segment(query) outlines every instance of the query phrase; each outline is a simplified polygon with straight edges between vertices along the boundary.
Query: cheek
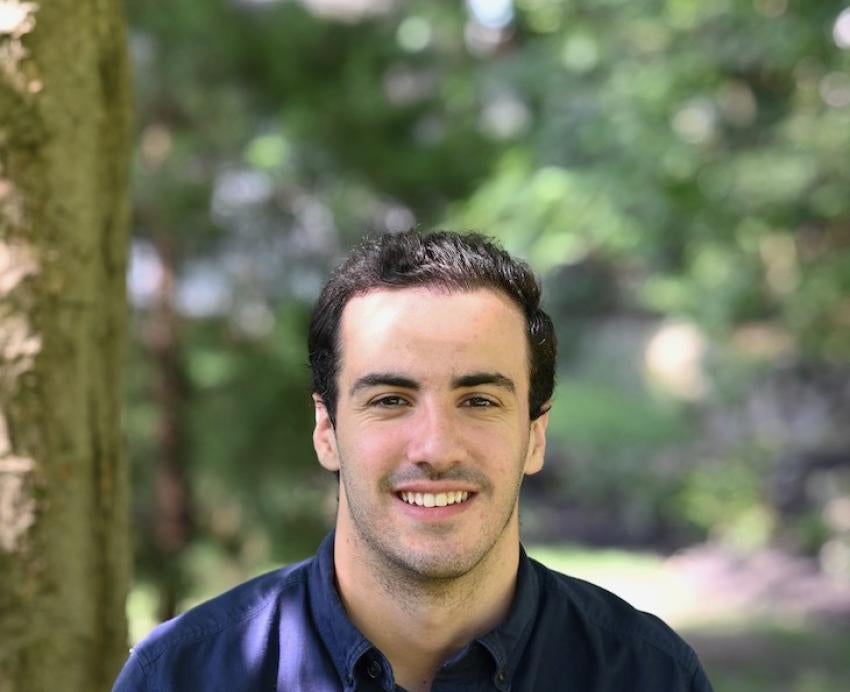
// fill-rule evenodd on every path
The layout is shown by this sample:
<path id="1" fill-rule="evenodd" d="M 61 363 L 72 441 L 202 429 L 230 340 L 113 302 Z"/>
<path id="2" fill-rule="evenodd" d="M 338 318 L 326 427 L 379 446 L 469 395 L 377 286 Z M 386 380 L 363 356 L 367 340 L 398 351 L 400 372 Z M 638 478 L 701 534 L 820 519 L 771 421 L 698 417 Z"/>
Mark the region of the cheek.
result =
<path id="1" fill-rule="evenodd" d="M 467 438 L 467 463 L 476 468 L 488 479 L 493 490 L 498 493 L 513 486 L 516 478 L 520 475 L 521 469 L 525 459 L 519 448 L 517 438 L 502 431 L 490 430 L 489 434 Z"/>
<path id="2" fill-rule="evenodd" d="M 359 430 L 353 435 L 348 435 L 340 440 L 341 454 L 344 462 L 352 463 L 363 469 L 369 468 L 378 471 L 383 467 L 396 463 L 402 458 L 403 448 L 403 437 L 400 432 L 385 428 L 381 430 Z"/>
<path id="3" fill-rule="evenodd" d="M 503 423 L 498 425 L 480 426 L 469 430 L 466 438 L 471 448 L 478 450 L 489 459 L 498 460 L 498 464 L 514 465 L 515 459 L 519 452 L 525 450 L 525 440 L 523 431 L 510 424 Z"/>

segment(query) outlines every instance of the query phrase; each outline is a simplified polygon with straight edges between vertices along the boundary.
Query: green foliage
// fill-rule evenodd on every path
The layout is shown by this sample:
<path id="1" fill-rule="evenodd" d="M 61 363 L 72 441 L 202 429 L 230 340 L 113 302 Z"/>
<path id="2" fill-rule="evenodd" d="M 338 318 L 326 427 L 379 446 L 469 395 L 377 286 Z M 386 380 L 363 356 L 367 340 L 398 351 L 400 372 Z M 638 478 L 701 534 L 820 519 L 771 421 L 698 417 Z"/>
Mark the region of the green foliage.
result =
<path id="1" fill-rule="evenodd" d="M 583 449 L 603 456 L 627 447 L 633 454 L 638 455 L 661 445 L 676 441 L 684 432 L 677 412 L 664 402 L 652 398 L 645 392 L 631 393 L 599 381 L 570 380 L 565 384 L 561 385 L 555 395 L 559 414 L 552 422 L 551 433 L 574 449 Z"/>
<path id="2" fill-rule="evenodd" d="M 705 534 L 713 533 L 716 538 L 723 539 L 741 548 L 755 548 L 764 545 L 770 537 L 775 519 L 764 503 L 762 481 L 763 465 L 752 459 L 731 456 L 720 459 L 705 460 L 688 474 L 681 488 L 672 500 L 674 513 L 698 527 Z"/>

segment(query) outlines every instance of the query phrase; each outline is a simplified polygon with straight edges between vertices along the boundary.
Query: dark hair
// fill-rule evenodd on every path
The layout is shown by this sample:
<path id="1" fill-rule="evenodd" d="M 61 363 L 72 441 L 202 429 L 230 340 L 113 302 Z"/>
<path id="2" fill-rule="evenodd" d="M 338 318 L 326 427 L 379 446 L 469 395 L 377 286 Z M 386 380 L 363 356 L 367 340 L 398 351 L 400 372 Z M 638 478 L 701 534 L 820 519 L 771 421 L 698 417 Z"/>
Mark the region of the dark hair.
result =
<path id="1" fill-rule="evenodd" d="M 528 265 L 512 257 L 490 239 L 476 233 L 464 234 L 442 231 L 423 234 L 413 230 L 398 234 L 388 234 L 365 238 L 332 273 L 313 309 L 309 332 L 308 344 L 313 390 L 323 401 L 331 421 L 335 425 L 339 360 L 338 336 L 340 320 L 345 306 L 351 298 L 376 289 L 435 286 L 451 291 L 468 291 L 480 288 L 491 288 L 503 292 L 519 306 L 525 316 L 530 354 L 530 378 L 529 407 L 531 421 L 545 413 L 544 405 L 551 399 L 554 386 L 556 340 L 551 319 L 540 307 L 540 287 Z"/>

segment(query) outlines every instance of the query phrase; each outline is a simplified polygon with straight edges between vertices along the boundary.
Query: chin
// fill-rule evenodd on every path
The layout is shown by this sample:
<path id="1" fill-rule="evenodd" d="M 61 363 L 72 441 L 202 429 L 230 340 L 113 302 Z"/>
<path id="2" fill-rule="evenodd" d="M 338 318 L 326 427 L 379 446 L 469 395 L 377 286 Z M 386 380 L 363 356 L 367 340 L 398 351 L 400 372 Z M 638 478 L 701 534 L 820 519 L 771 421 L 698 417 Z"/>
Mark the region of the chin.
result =
<path id="1" fill-rule="evenodd" d="M 470 555 L 458 556 L 446 555 L 444 552 L 438 555 L 422 554 L 407 554 L 397 556 L 396 564 L 416 579 L 440 581 L 457 579 L 466 575 L 479 563 L 481 559 L 470 559 Z"/>

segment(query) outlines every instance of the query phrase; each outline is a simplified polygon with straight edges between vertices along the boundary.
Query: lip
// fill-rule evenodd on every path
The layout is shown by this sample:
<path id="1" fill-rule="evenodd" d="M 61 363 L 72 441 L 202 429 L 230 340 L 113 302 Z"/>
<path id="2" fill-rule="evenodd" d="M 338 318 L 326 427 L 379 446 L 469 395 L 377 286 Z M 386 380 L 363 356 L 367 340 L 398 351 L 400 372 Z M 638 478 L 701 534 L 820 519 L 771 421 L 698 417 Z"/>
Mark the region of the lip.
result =
<path id="1" fill-rule="evenodd" d="M 453 518 L 469 510 L 477 498 L 477 492 L 455 484 L 442 484 L 431 483 L 427 484 L 414 484 L 406 485 L 401 489 L 396 490 L 393 494 L 400 509 L 404 514 L 422 523 L 439 523 Z M 427 507 L 410 504 L 400 498 L 401 492 L 412 492 L 431 493 L 435 494 L 449 491 L 459 491 L 468 492 L 469 496 L 466 501 L 440 507 Z"/>
<path id="2" fill-rule="evenodd" d="M 476 488 L 468 484 L 446 481 L 438 482 L 417 482 L 401 484 L 394 487 L 393 492 L 399 494 L 404 492 L 425 493 L 429 493 L 436 494 L 450 492 L 468 492 L 470 495 L 479 492 Z"/>

